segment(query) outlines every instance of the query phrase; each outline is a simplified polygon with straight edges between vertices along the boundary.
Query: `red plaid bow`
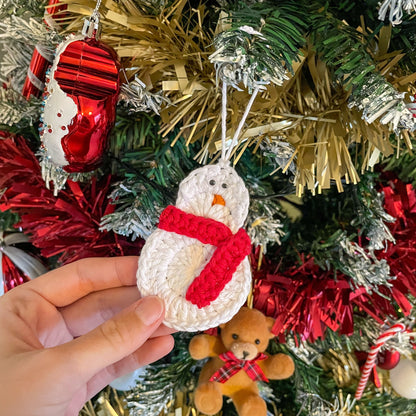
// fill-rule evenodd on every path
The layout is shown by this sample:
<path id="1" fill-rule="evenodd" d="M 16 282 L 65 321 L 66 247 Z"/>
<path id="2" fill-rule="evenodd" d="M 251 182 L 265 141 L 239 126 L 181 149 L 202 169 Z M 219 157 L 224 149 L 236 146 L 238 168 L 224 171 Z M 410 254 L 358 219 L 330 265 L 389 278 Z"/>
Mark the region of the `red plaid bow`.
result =
<path id="1" fill-rule="evenodd" d="M 225 365 L 218 370 L 211 376 L 210 381 L 214 381 L 224 383 L 235 374 L 241 370 L 244 370 L 250 378 L 254 381 L 262 381 L 269 382 L 262 370 L 256 362 L 267 358 L 267 355 L 263 353 L 259 353 L 253 360 L 240 360 L 230 351 L 219 355 L 220 359 L 225 362 Z"/>

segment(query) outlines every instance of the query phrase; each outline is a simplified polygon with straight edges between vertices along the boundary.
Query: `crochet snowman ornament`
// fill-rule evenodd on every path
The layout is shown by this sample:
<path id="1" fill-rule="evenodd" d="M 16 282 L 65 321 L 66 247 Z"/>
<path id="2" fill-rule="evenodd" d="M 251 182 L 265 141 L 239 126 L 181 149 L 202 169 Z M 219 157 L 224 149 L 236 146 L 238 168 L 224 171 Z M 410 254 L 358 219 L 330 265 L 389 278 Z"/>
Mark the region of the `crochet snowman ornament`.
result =
<path id="1" fill-rule="evenodd" d="M 166 310 L 165 325 L 181 331 L 197 331 L 212 328 L 228 321 L 235 315 L 246 300 L 251 286 L 251 271 L 248 257 L 251 245 L 249 237 L 242 227 L 247 216 L 249 204 L 249 195 L 243 181 L 229 163 L 222 160 L 218 164 L 205 166 L 195 170 L 181 182 L 175 206 L 168 206 L 161 214 L 158 228 L 148 239 L 142 250 L 137 271 L 137 283 L 142 296 L 157 295 L 164 299 Z"/>

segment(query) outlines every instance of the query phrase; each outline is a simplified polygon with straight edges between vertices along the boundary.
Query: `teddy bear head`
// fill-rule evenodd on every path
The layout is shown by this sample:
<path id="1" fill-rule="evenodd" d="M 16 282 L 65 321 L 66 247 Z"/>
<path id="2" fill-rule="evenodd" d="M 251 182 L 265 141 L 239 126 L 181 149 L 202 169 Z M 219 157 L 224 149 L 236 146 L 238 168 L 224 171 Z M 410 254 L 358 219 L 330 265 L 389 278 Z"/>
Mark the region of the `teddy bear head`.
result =
<path id="1" fill-rule="evenodd" d="M 275 336 L 271 331 L 274 322 L 273 318 L 267 317 L 258 310 L 243 307 L 230 321 L 224 324 L 220 325 L 221 331 L 221 338 L 224 345 L 227 350 L 232 352 L 238 359 L 251 360 L 255 358 L 260 352 L 264 352 L 269 344 L 269 340 Z"/>

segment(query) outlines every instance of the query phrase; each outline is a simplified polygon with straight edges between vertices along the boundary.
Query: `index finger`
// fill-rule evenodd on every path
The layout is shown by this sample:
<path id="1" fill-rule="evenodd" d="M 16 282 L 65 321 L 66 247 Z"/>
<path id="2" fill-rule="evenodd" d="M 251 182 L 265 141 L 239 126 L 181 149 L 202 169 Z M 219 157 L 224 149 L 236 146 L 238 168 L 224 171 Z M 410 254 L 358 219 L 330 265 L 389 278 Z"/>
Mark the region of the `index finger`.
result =
<path id="1" fill-rule="evenodd" d="M 138 262 L 138 256 L 126 256 L 124 257 L 100 258 L 89 258 L 80 260 L 49 272 L 25 284 L 27 288 L 29 288 L 35 291 L 48 301 L 58 307 L 66 306 L 87 295 L 90 293 L 101 290 L 124 286 L 132 286 L 136 284 L 136 274 Z"/>

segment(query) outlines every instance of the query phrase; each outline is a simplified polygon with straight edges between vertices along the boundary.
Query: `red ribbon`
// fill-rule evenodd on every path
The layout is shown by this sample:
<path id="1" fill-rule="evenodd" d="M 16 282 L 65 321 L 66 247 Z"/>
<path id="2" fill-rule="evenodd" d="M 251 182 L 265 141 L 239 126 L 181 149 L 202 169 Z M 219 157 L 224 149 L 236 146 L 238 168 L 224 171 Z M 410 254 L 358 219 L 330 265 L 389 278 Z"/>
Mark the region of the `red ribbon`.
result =
<path id="1" fill-rule="evenodd" d="M 218 370 L 211 376 L 210 381 L 214 381 L 224 383 L 232 377 L 233 375 L 242 370 L 244 370 L 250 378 L 254 381 L 263 381 L 267 382 L 269 381 L 260 367 L 256 362 L 267 359 L 267 355 L 263 353 L 259 353 L 253 360 L 243 360 L 239 359 L 230 351 L 227 352 L 219 355 L 220 359 L 225 362 L 225 365 Z"/>
<path id="2" fill-rule="evenodd" d="M 199 240 L 202 244 L 209 244 L 217 247 L 210 260 L 198 277 L 197 276 L 189 287 L 186 294 L 186 299 L 200 308 L 207 306 L 218 297 L 225 286 L 231 279 L 238 266 L 251 251 L 251 241 L 244 229 L 240 229 L 236 234 L 232 234 L 231 230 L 224 224 L 215 220 L 194 215 L 185 212 L 173 206 L 168 206 L 162 213 L 160 217 L 159 228 L 167 231 L 172 232 Z"/>

